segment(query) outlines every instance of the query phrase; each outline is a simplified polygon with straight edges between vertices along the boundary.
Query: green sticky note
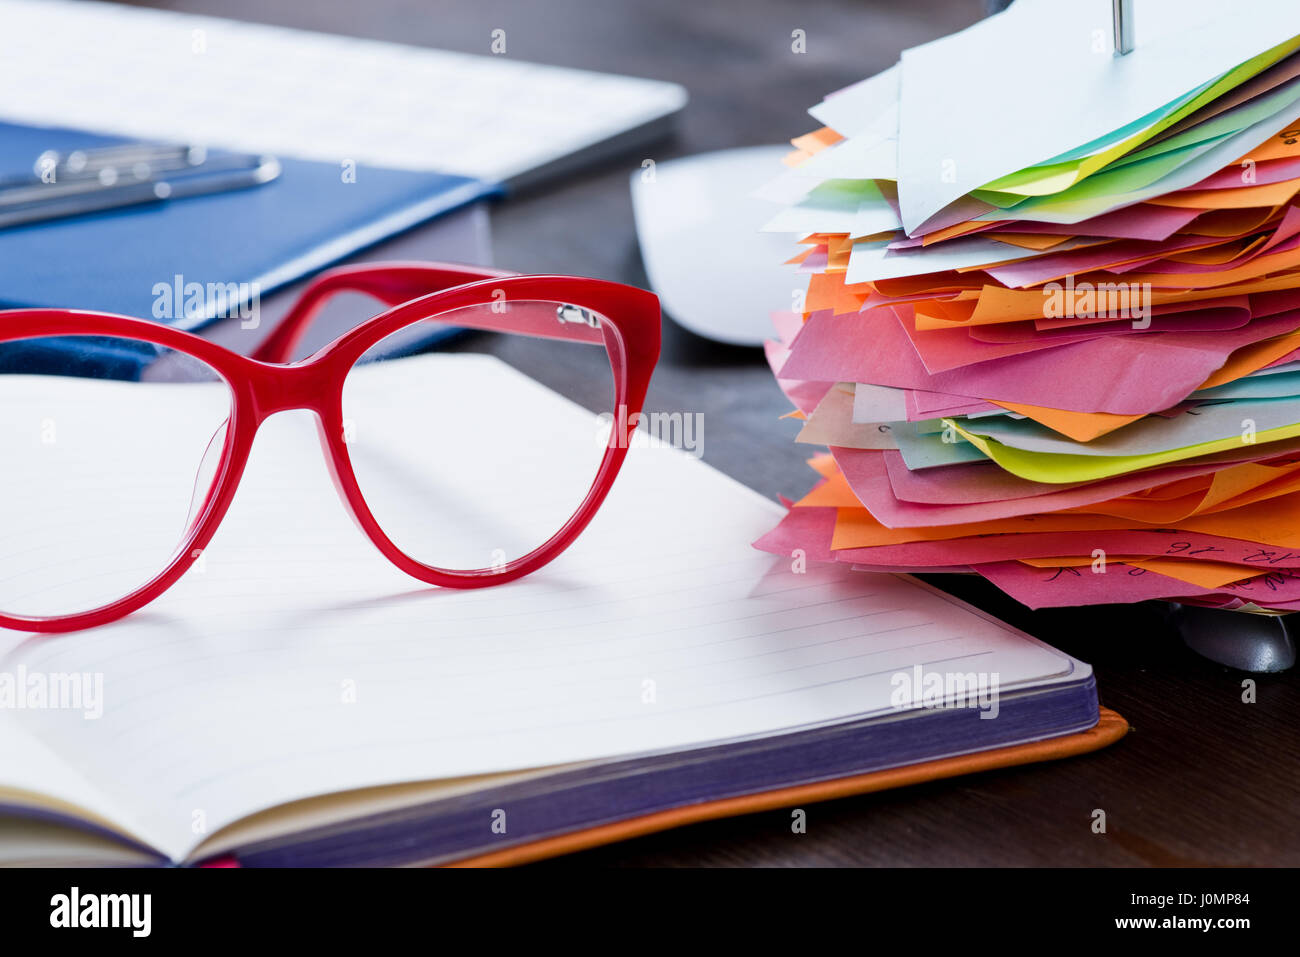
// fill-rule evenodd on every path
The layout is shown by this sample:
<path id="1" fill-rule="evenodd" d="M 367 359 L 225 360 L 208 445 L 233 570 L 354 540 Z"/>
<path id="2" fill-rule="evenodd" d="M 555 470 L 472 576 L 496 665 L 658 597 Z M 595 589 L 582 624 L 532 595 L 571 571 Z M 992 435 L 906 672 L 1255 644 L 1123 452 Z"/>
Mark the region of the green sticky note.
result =
<path id="1" fill-rule="evenodd" d="M 1275 64 L 1300 48 L 1300 37 L 1295 37 L 1239 65 L 1185 100 L 1144 129 L 1111 146 L 1093 154 L 1073 160 L 1030 167 L 1000 178 L 984 185 L 983 190 L 1018 193 L 1027 197 L 1052 195 L 1061 192 L 1104 168 L 1218 97 Z"/>

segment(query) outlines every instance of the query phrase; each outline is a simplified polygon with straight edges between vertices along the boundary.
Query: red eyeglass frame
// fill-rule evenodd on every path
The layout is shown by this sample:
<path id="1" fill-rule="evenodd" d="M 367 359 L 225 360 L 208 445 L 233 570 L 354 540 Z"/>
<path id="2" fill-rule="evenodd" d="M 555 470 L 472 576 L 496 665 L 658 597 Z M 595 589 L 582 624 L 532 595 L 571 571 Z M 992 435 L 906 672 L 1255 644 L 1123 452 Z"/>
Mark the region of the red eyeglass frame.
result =
<path id="1" fill-rule="evenodd" d="M 475 588 L 510 582 L 551 562 L 579 536 L 604 500 L 626 457 L 660 349 L 660 306 L 656 295 L 635 287 L 596 279 L 551 275 L 530 275 L 441 263 L 395 262 L 340 267 L 320 274 L 256 350 L 247 357 L 193 334 L 143 319 L 79 310 L 47 309 L 0 310 L 0 342 L 59 335 L 116 336 L 141 340 L 191 355 L 217 371 L 231 389 L 231 410 L 222 457 L 200 513 L 165 570 L 130 594 L 99 608 L 64 616 L 31 617 L 0 614 L 0 627 L 44 633 L 64 632 L 108 624 L 144 606 L 166 592 L 202 554 L 233 500 L 258 428 L 267 417 L 282 411 L 304 409 L 314 413 L 322 447 L 334 484 L 355 523 L 387 559 L 415 579 L 444 587 Z M 387 336 L 418 321 L 440 320 L 455 309 L 503 303 L 507 308 L 458 314 L 445 320 L 451 326 L 605 345 L 612 367 L 615 400 L 614 431 L 589 492 L 567 522 L 551 538 L 527 554 L 500 567 L 463 571 L 444 570 L 415 560 L 396 546 L 375 520 L 358 486 L 344 439 L 341 389 L 356 360 Z M 333 295 L 346 292 L 367 294 L 392 307 L 352 328 L 310 356 L 294 363 L 288 361 L 315 314 Z M 575 305 L 599 315 L 598 326 L 559 320 L 555 303 Z M 550 309 L 523 308 L 529 303 L 551 303 Z"/>

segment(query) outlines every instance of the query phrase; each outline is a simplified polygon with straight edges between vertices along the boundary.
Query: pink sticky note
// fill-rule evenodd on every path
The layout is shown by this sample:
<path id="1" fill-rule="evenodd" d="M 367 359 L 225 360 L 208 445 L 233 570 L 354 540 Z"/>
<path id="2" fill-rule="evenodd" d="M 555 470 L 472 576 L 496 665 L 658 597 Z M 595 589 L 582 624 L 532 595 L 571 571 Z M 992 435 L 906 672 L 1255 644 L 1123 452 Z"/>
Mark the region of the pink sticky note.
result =
<path id="1" fill-rule="evenodd" d="M 836 508 L 805 507 L 791 510 L 776 527 L 753 544 L 759 549 L 788 557 L 800 552 L 811 561 L 833 560 L 872 572 L 963 571 L 970 568 L 1031 608 L 1131 602 L 1153 599 L 1181 600 L 1188 598 L 1202 604 L 1235 606 L 1247 601 L 1284 610 L 1300 610 L 1300 552 L 1195 533 L 1165 530 L 1120 530 L 1104 532 L 1035 533 L 982 536 L 943 542 L 924 542 L 833 551 L 829 548 L 834 529 Z M 1260 572 L 1243 581 L 1210 590 L 1115 561 L 1106 562 L 1104 573 L 1093 572 L 1093 564 L 1070 569 L 1038 568 L 1021 564 L 1017 559 L 1096 555 L 1099 548 L 1109 555 L 1151 555 L 1239 564 Z"/>
<path id="2" fill-rule="evenodd" d="M 825 271 L 829 261 L 828 252 L 818 250 L 812 253 L 799 264 L 798 271 L 802 273 L 821 273 Z"/>
<path id="3" fill-rule="evenodd" d="M 1179 314 L 1221 309 L 1244 310 L 1249 318 L 1256 318 L 1286 310 L 1275 308 L 1272 303 L 1263 304 L 1258 312 L 1254 307 L 1250 295 L 1236 295 L 1204 300 L 1198 300 L 1154 305 L 1151 310 L 1152 317 Z M 1042 317 L 1032 320 L 1036 328 L 1057 330 L 1083 326 L 1080 332 L 1113 324 L 1115 320 L 1105 317 L 1089 316 Z M 983 338 L 983 327 L 973 325 L 972 330 L 975 338 Z M 1295 303 L 1291 308 L 1300 307 L 1300 296 Z M 1023 323 L 1009 323 L 1005 325 L 1023 325 Z M 990 324 L 989 329 L 1002 324 Z"/>
<path id="4" fill-rule="evenodd" d="M 1300 361 L 1300 348 L 1281 357 L 1273 362 L 1268 364 L 1265 368 L 1272 368 L 1276 366 L 1288 364 L 1296 361 Z"/>
<path id="5" fill-rule="evenodd" d="M 1191 223 L 1201 214 L 1202 210 L 1158 206 L 1146 204 L 1136 204 L 1073 224 L 1019 222 L 1001 227 L 1005 230 L 1032 234 L 1089 236 L 1154 241 L 1163 241 Z"/>
<path id="6" fill-rule="evenodd" d="M 1273 235 L 1260 249 L 1260 253 L 1271 251 L 1300 234 L 1300 208 L 1291 205 L 1286 211 L 1281 222 L 1276 227 Z M 1300 168 L 1300 159 L 1294 161 Z"/>
<path id="7" fill-rule="evenodd" d="M 973 337 L 968 327 L 958 326 L 948 329 L 917 331 L 912 308 L 899 306 L 893 310 L 900 325 L 927 371 L 934 374 L 990 360 L 1025 354 L 1045 349 L 1055 348 L 1065 343 L 1061 340 L 1045 337 L 997 342 L 981 341 Z M 1086 341 L 1094 336 L 1090 331 L 1075 332 L 1069 341 Z"/>
<path id="8" fill-rule="evenodd" d="M 1109 498 L 1183 479 L 1212 473 L 1232 463 L 1277 460 L 1300 451 L 1300 439 L 1290 439 L 1262 446 L 1247 446 L 1175 464 L 1087 483 L 1048 484 L 1029 481 L 1007 472 L 992 462 L 972 462 L 912 471 L 907 469 L 900 453 L 892 450 L 870 452 L 854 449 L 832 450 L 851 484 L 850 470 L 859 467 L 858 453 L 877 455 L 887 471 L 892 495 L 899 500 L 920 504 L 955 505 L 1024 499 L 1081 488 L 1095 488 Z"/>
<path id="9" fill-rule="evenodd" d="M 1156 484 L 1209 474 L 1223 467 L 1222 463 L 1204 463 L 1198 466 L 1169 468 L 1156 475 L 1145 473 L 1131 474 L 1092 483 L 1050 487 L 1050 491 L 1029 493 L 1025 496 L 954 504 L 909 502 L 901 499 L 894 493 L 884 453 L 832 447 L 837 463 L 854 494 L 877 521 L 888 528 L 930 528 L 1057 512 L 1065 509 L 1086 506 L 1142 491 Z"/>
<path id="10" fill-rule="evenodd" d="M 1249 602 L 1253 602 L 1265 607 L 1300 602 L 1300 572 L 1292 569 L 1272 568 L 1265 573 L 1253 578 L 1220 586 L 1217 592 L 1230 594 Z"/>
<path id="11" fill-rule="evenodd" d="M 897 499 L 922 504 L 953 505 L 1017 499 L 1077 487 L 1085 483 L 1059 485 L 1032 482 L 1009 473 L 993 462 L 970 462 L 913 471 L 908 469 L 900 453 L 893 450 L 879 454 L 887 470 L 892 492 Z"/>
<path id="12" fill-rule="evenodd" d="M 1159 332 L 1210 332 L 1241 328 L 1252 319 L 1248 298 L 1243 296 L 1235 303 L 1216 304 L 1209 301 L 1195 304 L 1192 308 L 1170 304 L 1153 308 L 1148 327 L 1136 331 L 1131 319 L 1083 323 L 1045 319 L 1033 322 L 1004 323 L 947 329 L 916 331 L 913 322 L 902 320 L 903 328 L 928 371 L 935 373 L 1007 356 L 1027 353 L 1092 339 L 1100 335 L 1132 335 Z"/>
<path id="13" fill-rule="evenodd" d="M 982 412 L 999 410 L 1001 408 L 990 403 L 961 396 L 954 396 L 918 390 L 905 390 L 904 399 L 908 421 L 920 421 L 948 416 L 968 415 Z"/>
<path id="14" fill-rule="evenodd" d="M 1191 595 L 1206 595 L 1215 593 L 1215 589 L 1206 589 L 1153 572 L 1116 563 L 1109 564 L 1104 574 L 1094 574 L 1090 567 L 1072 568 L 1036 568 L 1016 562 L 975 565 L 975 570 L 1007 594 L 1032 609 L 1103 604 L 1121 604 Z"/>
<path id="15" fill-rule="evenodd" d="M 1057 510 L 1077 504 L 1086 504 L 1109 497 L 1103 491 L 1100 498 L 1091 498 L 1092 493 L 1087 485 L 1037 496 L 960 504 L 936 504 L 909 502 L 900 499 L 894 494 L 883 454 L 878 452 L 861 455 L 856 454 L 859 450 L 831 447 L 837 463 L 854 494 L 877 521 L 888 528 L 921 528 L 976 522 Z"/>
<path id="16" fill-rule="evenodd" d="M 968 231 L 963 236 L 975 235 L 992 230 L 1015 233 L 1140 240 L 1155 242 L 1163 241 L 1191 223 L 1201 214 L 1202 210 L 1136 204 L 1076 223 L 1064 224 L 1009 220 L 990 222 Z M 906 249 L 924 245 L 924 234 L 891 241 L 889 248 Z"/>
<path id="17" fill-rule="evenodd" d="M 1290 571 L 1276 570 L 1245 581 L 1215 588 L 1204 588 L 1147 570 L 1116 563 L 1107 564 L 1105 573 L 1094 573 L 1090 566 L 1075 568 L 1036 568 L 1016 562 L 975 565 L 975 570 L 1005 592 L 1031 608 L 1056 607 L 1112 603 L 1131 603 L 1145 600 L 1177 598 L 1187 596 L 1224 594 L 1265 605 L 1278 601 L 1300 601 L 1300 576 Z"/>
<path id="18" fill-rule="evenodd" d="M 1204 245 L 1206 241 L 1202 236 L 1174 237 L 1164 242 L 1160 249 L 1152 250 L 1150 244 L 1140 241 L 1121 241 L 1097 247 L 1088 247 L 1056 253 L 1049 253 L 1006 264 L 985 267 L 984 272 L 999 283 L 1011 288 L 1025 288 L 1096 270 L 1153 252 L 1164 256 L 1170 252 Z"/>
<path id="19" fill-rule="evenodd" d="M 1248 296 L 1240 296 L 1183 304 L 1162 304 L 1151 309 L 1151 326 L 1143 332 L 1178 331 L 1218 331 L 1239 328 L 1254 318 Z M 1037 319 L 1031 324 L 1038 336 L 1075 335 L 1087 332 L 1098 334 L 1129 334 L 1135 332 L 1131 320 L 1113 320 L 1089 323 L 1084 327 L 1073 320 Z M 972 327 L 972 337 L 1000 342 L 999 331 L 1004 327 L 1021 327 L 1021 335 L 1028 334 L 1027 323 L 1006 323 Z"/>
<path id="20" fill-rule="evenodd" d="M 914 237 L 905 237 L 891 241 L 887 245 L 887 249 L 909 249 L 922 247 L 925 244 L 923 235 Z M 978 233 L 994 227 L 993 223 L 986 226 L 972 231 L 972 233 Z"/>
<path id="21" fill-rule="evenodd" d="M 1119 529 L 1115 530 L 1004 534 L 834 550 L 832 554 L 836 561 L 894 566 L 902 570 L 966 563 L 971 565 L 1025 559 L 1059 558 L 1065 556 L 1091 556 L 1099 548 L 1109 555 L 1142 555 L 1225 562 L 1268 568 L 1300 568 L 1300 552 L 1195 532 L 1163 529 Z"/>
<path id="22" fill-rule="evenodd" d="M 776 527 L 753 542 L 754 548 L 791 558 L 797 550 L 801 550 L 808 561 L 834 561 L 834 556 L 830 549 L 836 518 L 837 509 L 820 507 L 802 507 L 789 510 Z"/>
<path id="23" fill-rule="evenodd" d="M 1239 188 L 1249 185 L 1269 185 L 1300 177 L 1300 158 L 1281 158 L 1253 163 L 1249 168 L 1250 181 L 1245 178 L 1247 168 L 1239 165 L 1230 165 L 1214 173 L 1190 187 L 1193 191 L 1206 189 Z"/>
<path id="24" fill-rule="evenodd" d="M 791 344 L 803 325 L 803 318 L 801 314 L 788 311 L 772 311 L 769 315 L 780 342 L 787 347 Z"/>
<path id="25" fill-rule="evenodd" d="M 1233 350 L 1245 345 L 1300 328 L 1300 310 L 1255 320 L 1241 328 L 1219 332 L 1148 333 L 1129 336 L 1108 336 L 932 374 L 925 368 L 892 309 L 908 309 L 900 305 L 842 317 L 816 312 L 801 329 L 780 372 L 782 378 L 828 382 L 859 382 L 1084 412 L 1143 414 L 1171 407 L 1184 399 L 1224 363 Z"/>
<path id="26" fill-rule="evenodd" d="M 1292 288 L 1259 293 L 1254 293 L 1249 296 L 1252 315 L 1256 319 L 1300 309 L 1300 288 Z"/>
<path id="27" fill-rule="evenodd" d="M 777 383 L 791 403 L 800 411 L 806 415 L 810 415 L 833 385 L 834 383 L 784 379 L 778 376 Z M 789 356 L 789 350 L 774 340 L 768 340 L 764 345 L 765 354 L 770 367 L 775 371 L 781 368 L 786 362 Z"/>
<path id="28" fill-rule="evenodd" d="M 1210 273 L 1237 268 L 1246 264 L 1262 255 L 1292 251 L 1300 246 L 1300 239 L 1293 235 L 1279 240 L 1275 235 L 1269 242 L 1246 252 L 1229 261 L 1222 263 L 1204 263 L 1182 262 L 1163 258 L 1146 261 L 1143 268 L 1153 274 L 1172 276 L 1186 275 L 1191 276 L 1203 273 Z"/>
<path id="29" fill-rule="evenodd" d="M 975 574 L 974 569 L 967 565 L 927 567 L 924 572 L 928 574 L 950 573 L 961 574 Z M 889 566 L 879 566 L 863 564 L 854 564 L 850 567 L 855 571 L 870 573 L 900 574 L 899 569 Z"/>

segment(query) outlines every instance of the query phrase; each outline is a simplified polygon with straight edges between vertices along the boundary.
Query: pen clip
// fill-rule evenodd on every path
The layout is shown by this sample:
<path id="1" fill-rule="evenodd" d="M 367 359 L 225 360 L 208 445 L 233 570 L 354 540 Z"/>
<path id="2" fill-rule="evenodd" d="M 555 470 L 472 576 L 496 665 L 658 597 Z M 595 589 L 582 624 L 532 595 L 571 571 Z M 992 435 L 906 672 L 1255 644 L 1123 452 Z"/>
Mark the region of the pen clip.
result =
<path id="1" fill-rule="evenodd" d="M 117 169 L 106 165 L 95 175 L 54 182 L 35 182 L 28 180 L 0 190 L 0 228 L 15 226 L 139 205 L 231 191 L 263 185 L 278 178 L 283 167 L 275 157 L 228 154 L 207 159 L 200 165 L 187 165 L 174 176 L 137 178 L 138 169 L 132 169 L 124 179 L 115 173 L 105 176 L 102 171 Z"/>
<path id="2" fill-rule="evenodd" d="M 1133 0 L 1112 0 L 1113 37 L 1114 55 L 1118 57 L 1126 55 L 1134 50 L 1133 23 Z"/>

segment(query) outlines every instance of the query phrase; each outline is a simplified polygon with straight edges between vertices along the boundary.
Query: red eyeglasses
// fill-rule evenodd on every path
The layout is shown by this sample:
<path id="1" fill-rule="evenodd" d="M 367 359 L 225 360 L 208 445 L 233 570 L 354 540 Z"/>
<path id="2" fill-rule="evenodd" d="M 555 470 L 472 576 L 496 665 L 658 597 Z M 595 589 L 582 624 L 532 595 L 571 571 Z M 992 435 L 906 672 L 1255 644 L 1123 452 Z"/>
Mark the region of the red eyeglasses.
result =
<path id="1" fill-rule="evenodd" d="M 393 263 L 337 268 L 317 278 L 251 357 L 153 321 L 84 311 L 33 309 L 0 311 L 0 446 L 7 460 L 0 477 L 0 627 L 41 632 L 69 631 L 109 623 L 157 598 L 200 558 L 231 504 L 260 425 L 279 411 L 313 412 L 320 444 L 338 492 L 353 519 L 384 556 L 413 578 L 440 586 L 471 588 L 508 582 L 544 566 L 571 544 L 598 511 L 626 456 L 660 348 L 660 307 L 654 294 L 618 283 L 562 276 L 532 276 L 441 264 Z M 420 341 L 447 327 L 510 334 L 504 353 L 528 347 L 580 385 L 583 404 L 607 414 L 596 423 L 587 409 L 535 419 L 520 379 L 495 358 L 444 351 L 419 352 Z M 319 308 L 339 293 L 363 293 L 389 306 L 302 361 L 288 361 Z"/>

